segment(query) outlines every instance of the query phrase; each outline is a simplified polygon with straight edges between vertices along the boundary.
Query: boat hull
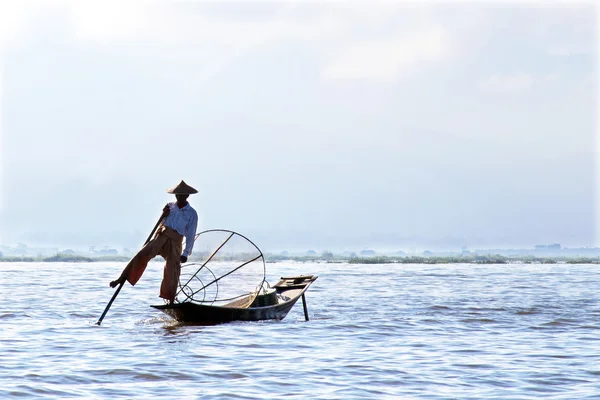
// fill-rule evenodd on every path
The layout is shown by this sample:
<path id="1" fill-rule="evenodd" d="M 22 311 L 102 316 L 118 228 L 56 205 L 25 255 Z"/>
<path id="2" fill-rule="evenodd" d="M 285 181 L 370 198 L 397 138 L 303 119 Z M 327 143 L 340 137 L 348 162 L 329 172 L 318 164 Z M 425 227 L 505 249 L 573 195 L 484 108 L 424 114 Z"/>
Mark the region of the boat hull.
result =
<path id="1" fill-rule="evenodd" d="M 278 295 L 287 297 L 287 301 L 282 301 L 277 304 L 259 307 L 238 307 L 207 305 L 190 302 L 186 302 L 169 305 L 152 305 L 152 307 L 161 311 L 178 321 L 183 323 L 211 325 L 236 321 L 247 321 L 280 320 L 284 319 L 299 299 L 302 297 L 304 302 L 304 293 L 310 285 L 318 277 L 312 276 L 304 276 L 288 278 L 281 278 L 280 282 L 273 287 L 276 291 Z M 304 303 L 305 313 L 306 318 L 308 319 L 306 307 L 306 303 Z"/>

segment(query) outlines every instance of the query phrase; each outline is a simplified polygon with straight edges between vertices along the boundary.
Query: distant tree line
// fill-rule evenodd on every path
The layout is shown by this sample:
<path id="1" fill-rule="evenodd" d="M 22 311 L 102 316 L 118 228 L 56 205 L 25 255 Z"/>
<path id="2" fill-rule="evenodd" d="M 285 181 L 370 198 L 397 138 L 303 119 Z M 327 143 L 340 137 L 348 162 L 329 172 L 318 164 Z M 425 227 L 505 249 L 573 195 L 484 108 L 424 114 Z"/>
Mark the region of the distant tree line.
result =
<path id="1" fill-rule="evenodd" d="M 459 263 L 480 264 L 508 264 L 512 263 L 537 264 L 554 264 L 558 263 L 575 264 L 600 264 L 600 257 L 552 257 L 518 256 L 510 257 L 499 255 L 434 256 L 376 256 L 364 257 L 335 255 L 329 251 L 324 251 L 320 256 L 316 255 L 295 256 L 280 254 L 265 254 L 265 262 L 274 263 L 282 261 L 339 263 L 362 264 L 390 264 L 394 263 L 407 264 L 455 264 Z M 86 256 L 71 254 L 59 253 L 52 256 L 4 256 L 0 255 L 0 262 L 103 262 L 128 262 L 130 257 L 123 256 Z M 257 253 L 249 254 L 225 255 L 213 258 L 214 261 L 246 261 L 255 257 Z M 203 262 L 207 256 L 203 253 L 189 258 L 189 262 Z M 163 260 L 160 256 L 155 260 Z"/>
<path id="2" fill-rule="evenodd" d="M 29 256 L 7 256 L 5 257 L 0 255 L 0 262 L 86 262 L 109 261 L 129 261 L 129 257 L 119 256 L 104 256 L 92 257 L 70 254 L 59 253 L 52 256 L 39 256 L 35 257 Z"/>
<path id="3" fill-rule="evenodd" d="M 388 257 L 384 256 L 372 257 L 355 257 L 346 261 L 351 264 L 387 264 L 391 263 L 414 264 L 455 264 L 459 263 L 478 264 L 508 264 L 512 263 L 535 264 L 555 264 L 560 262 L 568 264 L 600 264 L 600 258 L 578 257 L 574 258 L 562 257 L 537 257 L 533 256 L 511 257 L 507 257 L 499 255 L 487 255 L 483 256 L 473 256 L 469 257 L 453 256 L 422 257 L 418 256 L 400 257 Z"/>

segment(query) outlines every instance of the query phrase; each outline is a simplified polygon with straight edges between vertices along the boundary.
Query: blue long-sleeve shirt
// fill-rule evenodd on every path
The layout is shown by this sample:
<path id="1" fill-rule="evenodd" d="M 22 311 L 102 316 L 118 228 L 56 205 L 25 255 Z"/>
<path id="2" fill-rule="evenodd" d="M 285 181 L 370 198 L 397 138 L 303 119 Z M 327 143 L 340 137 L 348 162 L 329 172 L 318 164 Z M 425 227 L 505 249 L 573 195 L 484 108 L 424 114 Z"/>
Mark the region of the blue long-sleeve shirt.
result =
<path id="1" fill-rule="evenodd" d="M 185 237 L 186 245 L 182 255 L 187 257 L 192 254 L 192 250 L 194 245 L 194 238 L 197 230 L 198 218 L 197 212 L 193 209 L 189 203 L 181 209 L 175 202 L 168 203 L 170 211 L 164 222 L 164 225 L 176 231 L 180 234 Z"/>

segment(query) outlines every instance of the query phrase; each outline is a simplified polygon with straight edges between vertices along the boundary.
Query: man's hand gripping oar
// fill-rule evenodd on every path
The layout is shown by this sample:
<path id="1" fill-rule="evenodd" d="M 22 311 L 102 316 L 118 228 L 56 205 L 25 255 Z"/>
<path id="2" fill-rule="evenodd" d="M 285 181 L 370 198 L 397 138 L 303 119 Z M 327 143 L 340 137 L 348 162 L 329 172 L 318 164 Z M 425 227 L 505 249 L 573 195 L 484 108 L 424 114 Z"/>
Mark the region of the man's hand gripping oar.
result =
<path id="1" fill-rule="evenodd" d="M 110 282 L 110 287 L 115 287 L 118 283 L 119 285 L 105 309 L 101 316 L 96 324 L 100 325 L 112 304 L 115 299 L 123 286 L 125 282 L 125 279 L 118 279 L 120 280 Z M 164 217 L 168 215 L 166 208 L 166 206 L 161 215 L 144 244 L 144 247 L 152 238 L 152 237 L 159 226 Z"/>

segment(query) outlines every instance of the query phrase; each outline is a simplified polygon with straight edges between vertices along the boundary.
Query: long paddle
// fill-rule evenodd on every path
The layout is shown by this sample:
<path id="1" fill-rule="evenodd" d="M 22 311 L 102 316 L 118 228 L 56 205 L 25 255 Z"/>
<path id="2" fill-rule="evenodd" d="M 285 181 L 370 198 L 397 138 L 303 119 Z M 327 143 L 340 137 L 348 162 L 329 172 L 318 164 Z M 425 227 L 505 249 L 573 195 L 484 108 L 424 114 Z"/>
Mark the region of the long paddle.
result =
<path id="1" fill-rule="evenodd" d="M 118 287 L 105 309 L 101 316 L 97 322 L 98 323 L 95 324 L 100 325 L 112 304 L 115 299 L 123 286 L 125 282 L 124 280 Z M 150 241 L 156 230 L 160 224 L 160 223 L 166 214 L 163 212 L 154 227 L 144 244 L 144 246 Z"/>

